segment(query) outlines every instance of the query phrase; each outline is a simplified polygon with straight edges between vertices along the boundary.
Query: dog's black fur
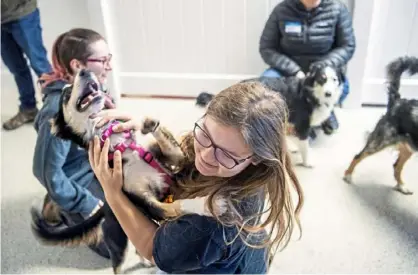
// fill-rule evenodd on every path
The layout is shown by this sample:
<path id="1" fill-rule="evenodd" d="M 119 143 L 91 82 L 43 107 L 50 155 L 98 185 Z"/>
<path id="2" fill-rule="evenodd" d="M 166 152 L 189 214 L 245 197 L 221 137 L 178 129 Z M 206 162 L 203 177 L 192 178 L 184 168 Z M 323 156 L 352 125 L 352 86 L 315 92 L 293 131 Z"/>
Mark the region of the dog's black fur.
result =
<path id="1" fill-rule="evenodd" d="M 394 165 L 395 175 L 397 182 L 395 189 L 405 194 L 412 194 L 412 192 L 406 189 L 401 178 L 401 173 L 404 165 L 413 153 L 418 150 L 418 100 L 401 98 L 399 91 L 401 75 L 407 71 L 412 75 L 418 73 L 418 57 L 406 56 L 400 57 L 394 60 L 387 65 L 388 92 L 388 103 L 386 112 L 377 123 L 372 133 L 369 134 L 366 144 L 362 151 L 355 156 L 346 172 L 344 178 L 346 182 L 351 183 L 351 176 L 357 164 L 365 158 L 374 154 L 390 146 L 398 146 L 399 155 L 397 160 Z"/>

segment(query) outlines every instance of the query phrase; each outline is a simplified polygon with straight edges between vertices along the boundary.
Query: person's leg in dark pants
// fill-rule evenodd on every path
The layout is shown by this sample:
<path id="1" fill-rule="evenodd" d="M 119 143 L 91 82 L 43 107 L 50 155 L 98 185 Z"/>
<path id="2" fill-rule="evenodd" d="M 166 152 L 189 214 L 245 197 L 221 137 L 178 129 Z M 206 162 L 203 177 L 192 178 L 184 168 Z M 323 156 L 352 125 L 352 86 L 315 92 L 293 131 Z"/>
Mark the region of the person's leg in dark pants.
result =
<path id="1" fill-rule="evenodd" d="M 47 57 L 47 51 L 43 43 L 42 32 L 42 28 L 40 24 L 40 13 L 37 8 L 34 12 L 22 18 L 19 22 L 19 28 L 16 29 L 14 33 L 16 41 L 23 50 L 25 54 L 28 58 L 31 66 L 39 78 L 43 74 L 52 72 L 52 68 L 50 63 Z"/>
<path id="2" fill-rule="evenodd" d="M 1 55 L 3 61 L 13 75 L 19 92 L 20 105 L 18 114 L 3 124 L 3 128 L 7 130 L 12 130 L 17 128 L 26 123 L 33 121 L 38 111 L 36 105 L 35 90 L 31 73 L 24 55 L 29 59 L 31 66 L 39 77 L 43 74 L 51 72 L 52 68 L 47 58 L 47 52 L 43 45 L 42 36 L 42 31 L 40 25 L 39 9 L 34 12 L 18 20 L 2 24 L 1 29 Z"/>

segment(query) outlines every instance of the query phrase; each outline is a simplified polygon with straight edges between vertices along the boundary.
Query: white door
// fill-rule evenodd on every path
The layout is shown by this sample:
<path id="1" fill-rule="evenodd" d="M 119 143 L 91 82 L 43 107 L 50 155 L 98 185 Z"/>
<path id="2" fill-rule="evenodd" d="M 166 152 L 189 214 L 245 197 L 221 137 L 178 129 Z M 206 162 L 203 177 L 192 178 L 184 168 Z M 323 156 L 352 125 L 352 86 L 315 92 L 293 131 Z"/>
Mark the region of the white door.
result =
<path id="1" fill-rule="evenodd" d="M 362 104 L 383 105 L 387 104 L 387 96 L 385 80 L 385 68 L 388 63 L 394 59 L 401 56 L 410 55 L 418 56 L 418 0 L 377 0 L 374 4 L 368 50 L 366 60 L 365 76 L 363 80 L 362 99 Z M 408 74 L 404 74 L 401 83 L 401 87 L 400 91 L 402 96 L 410 98 L 418 98 L 418 75 L 410 77 Z"/>

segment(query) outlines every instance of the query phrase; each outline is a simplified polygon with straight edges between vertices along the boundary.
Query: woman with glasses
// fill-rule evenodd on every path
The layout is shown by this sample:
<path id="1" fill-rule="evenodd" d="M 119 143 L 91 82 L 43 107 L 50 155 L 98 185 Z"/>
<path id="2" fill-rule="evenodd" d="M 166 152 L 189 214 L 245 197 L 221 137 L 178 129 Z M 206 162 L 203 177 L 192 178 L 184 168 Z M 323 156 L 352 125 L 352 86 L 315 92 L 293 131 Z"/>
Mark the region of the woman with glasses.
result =
<path id="1" fill-rule="evenodd" d="M 234 85 L 217 94 L 210 103 L 204 116 L 195 123 L 193 130 L 182 139 L 181 144 L 187 160 L 185 167 L 178 175 L 174 192 L 174 199 L 189 199 L 208 196 L 207 206 L 213 217 L 188 214 L 163 223 L 159 227 L 144 216 L 127 198 L 121 191 L 122 185 L 121 154 L 116 152 L 114 158 L 114 170 L 110 169 L 104 157 L 108 152 L 108 148 L 101 149 L 99 143 L 92 144 L 89 154 L 92 167 L 103 188 L 106 199 L 125 232 L 140 254 L 154 263 L 162 271 L 168 273 L 266 273 L 272 256 L 278 248 L 283 248 L 289 241 L 294 227 L 299 225 L 299 213 L 303 203 L 302 191 L 292 167 L 285 138 L 285 131 L 287 124 L 287 111 L 286 106 L 280 95 L 269 91 L 262 84 L 248 82 Z M 213 196 L 221 196 L 227 200 L 227 212 L 218 217 Z M 105 121 L 111 119 L 126 119 L 126 114 L 121 114 L 114 110 L 108 110 L 99 114 Z M 139 124 L 131 120 L 119 125 L 115 130 L 139 129 Z M 291 192 L 296 192 L 297 204 L 292 203 Z"/>
<path id="2" fill-rule="evenodd" d="M 41 78 L 43 98 L 43 106 L 35 120 L 35 127 L 37 134 L 33 163 L 33 172 L 35 176 L 47 191 L 42 212 L 44 218 L 52 224 L 57 225 L 63 223 L 69 225 L 80 222 L 96 212 L 103 203 L 104 196 L 100 186 L 89 163 L 87 153 L 73 142 L 60 139 L 51 134 L 50 119 L 58 112 L 61 93 L 64 86 L 73 82 L 73 76 L 78 69 L 87 68 L 94 72 L 102 85 L 106 84 L 108 74 L 111 69 L 110 61 L 111 55 L 107 44 L 103 37 L 95 31 L 87 29 L 73 29 L 60 35 L 54 43 L 52 50 L 53 73 Z M 110 258 L 105 244 L 101 243 L 96 247 L 90 247 L 100 255 Z M 110 100 L 106 104 L 110 108 L 114 106 Z"/>

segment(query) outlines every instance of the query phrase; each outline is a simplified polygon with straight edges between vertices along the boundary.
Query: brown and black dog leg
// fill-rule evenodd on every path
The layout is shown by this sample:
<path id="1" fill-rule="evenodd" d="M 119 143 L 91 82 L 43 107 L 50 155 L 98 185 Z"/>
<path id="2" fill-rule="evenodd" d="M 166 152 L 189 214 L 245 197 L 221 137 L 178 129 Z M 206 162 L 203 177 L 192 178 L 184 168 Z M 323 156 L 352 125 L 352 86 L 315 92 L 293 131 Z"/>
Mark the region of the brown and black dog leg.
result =
<path id="1" fill-rule="evenodd" d="M 355 156 L 351 162 L 349 167 L 348 168 L 345 172 L 344 178 L 344 181 L 350 184 L 352 183 L 352 174 L 355 168 L 361 161 L 374 153 L 370 153 L 364 148 L 360 153 Z"/>
<path id="2" fill-rule="evenodd" d="M 368 157 L 377 153 L 390 146 L 392 146 L 402 141 L 397 132 L 396 127 L 392 126 L 389 121 L 382 118 L 377 124 L 375 128 L 368 138 L 366 145 L 361 152 L 354 157 L 346 171 L 343 179 L 348 183 L 352 183 L 352 174 L 356 166 L 363 160 Z"/>
<path id="3" fill-rule="evenodd" d="M 181 149 L 180 145 L 169 130 L 159 124 L 159 121 L 151 118 L 145 118 L 144 122 L 141 130 L 142 134 L 152 133 L 158 144 L 162 154 L 163 158 L 163 162 L 176 167 L 181 167 L 183 163 L 185 157 Z M 174 167 L 165 167 L 171 169 Z"/>
<path id="4" fill-rule="evenodd" d="M 410 144 L 404 143 L 400 143 L 398 146 L 399 155 L 397 160 L 394 165 L 394 175 L 397 182 L 397 184 L 394 188 L 395 190 L 400 192 L 401 193 L 406 195 L 410 195 L 414 193 L 406 188 L 401 176 L 403 168 L 405 164 L 413 154 L 413 151 L 409 145 Z"/>

